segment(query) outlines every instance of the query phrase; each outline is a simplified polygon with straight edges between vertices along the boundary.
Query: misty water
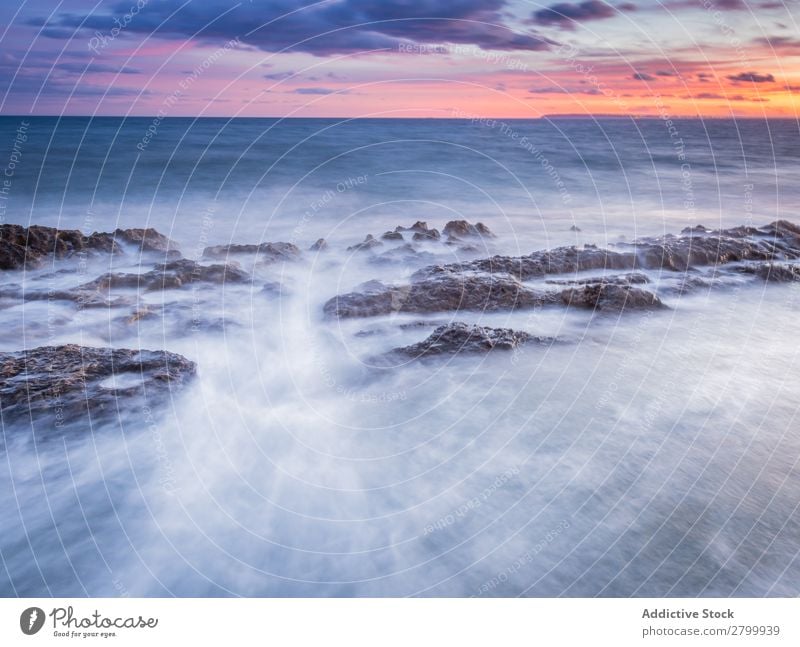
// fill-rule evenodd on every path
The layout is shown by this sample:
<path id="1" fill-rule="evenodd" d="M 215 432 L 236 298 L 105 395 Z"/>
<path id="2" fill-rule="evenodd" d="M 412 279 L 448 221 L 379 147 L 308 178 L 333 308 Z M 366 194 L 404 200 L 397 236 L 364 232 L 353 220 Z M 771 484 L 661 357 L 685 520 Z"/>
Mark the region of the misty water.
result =
<path id="1" fill-rule="evenodd" d="M 444 120 L 324 120 L 58 119 L 0 117 L 0 141 L 11 150 L 21 123 L 27 124 L 2 211 L 3 222 L 108 232 L 120 227 L 154 227 L 178 242 L 185 257 L 198 258 L 206 245 L 287 241 L 307 250 L 318 237 L 328 240 L 329 250 L 266 266 L 248 255 L 235 259 L 257 279 L 251 284 L 208 285 L 138 294 L 137 308 L 148 305 L 160 315 L 124 323 L 132 308 L 79 308 L 67 301 L 0 302 L 0 352 L 60 343 L 170 350 L 198 363 L 196 382 L 161 407 L 121 407 L 115 421 L 94 425 L 77 420 L 56 431 L 48 421 L 3 424 L 0 476 L 0 591 L 3 595 L 480 596 L 794 596 L 800 594 L 800 439 L 797 330 L 799 285 L 733 280 L 724 288 L 663 296 L 669 310 L 602 316 L 565 308 L 506 312 L 461 312 L 332 320 L 323 316 L 322 303 L 368 280 L 403 281 L 426 262 L 375 263 L 368 253 L 346 250 L 366 237 L 421 220 L 440 229 L 449 220 L 483 221 L 498 235 L 467 250 L 438 243 L 420 245 L 439 262 L 529 252 L 558 245 L 611 244 L 703 224 L 712 228 L 800 219 L 800 135 L 793 121 L 677 121 L 675 137 L 663 120 L 585 119 L 491 122 Z M 512 328 L 558 339 L 560 343 L 374 369 L 375 355 L 427 338 L 434 326 L 451 320 Z M 33 290 L 70 288 L 110 271 L 146 272 L 155 260 L 129 255 L 49 262 L 40 269 L 3 273 L 0 280 Z M 672 278 L 650 271 L 656 288 Z"/>

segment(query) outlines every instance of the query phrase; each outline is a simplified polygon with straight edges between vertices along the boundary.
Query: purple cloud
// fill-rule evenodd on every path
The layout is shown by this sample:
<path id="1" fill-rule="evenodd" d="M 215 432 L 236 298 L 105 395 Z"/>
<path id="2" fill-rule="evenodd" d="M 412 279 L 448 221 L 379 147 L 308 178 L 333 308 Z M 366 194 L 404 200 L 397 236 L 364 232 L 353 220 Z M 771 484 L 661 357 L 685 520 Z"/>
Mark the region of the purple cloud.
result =
<path id="1" fill-rule="evenodd" d="M 533 13 L 533 22 L 545 25 L 554 25 L 569 29 L 573 28 L 575 22 L 598 20 L 606 19 L 615 16 L 617 12 L 615 8 L 601 0 L 588 0 L 578 3 L 572 3 L 566 2 L 555 4 Z"/>
<path id="2" fill-rule="evenodd" d="M 775 77 L 771 74 L 763 74 L 755 72 L 744 72 L 734 75 L 728 75 L 726 78 L 734 82 L 770 83 L 775 82 Z"/>
<path id="3" fill-rule="evenodd" d="M 175 38 L 196 38 L 220 40 L 240 39 L 242 43 L 267 51 L 301 51 L 321 56 L 384 49 L 397 49 L 407 42 L 472 44 L 485 49 L 512 50 L 547 50 L 553 42 L 532 32 L 515 30 L 504 25 L 503 12 L 508 0 L 422 0 L 411 2 L 404 0 L 344 0 L 334 3 L 323 3 L 306 0 L 262 0 L 233 4 L 227 0 L 206 0 L 187 4 L 184 0 L 163 0 L 149 3 L 125 26 L 124 34 L 143 33 Z M 129 9 L 130 0 L 124 0 L 111 8 L 110 13 L 89 15 L 63 14 L 46 25 L 49 30 L 79 29 L 104 31 L 111 29 L 113 17 Z"/>
<path id="4" fill-rule="evenodd" d="M 633 79 L 643 81 L 654 81 L 655 77 L 649 74 L 642 72 L 635 72 L 632 76 Z"/>

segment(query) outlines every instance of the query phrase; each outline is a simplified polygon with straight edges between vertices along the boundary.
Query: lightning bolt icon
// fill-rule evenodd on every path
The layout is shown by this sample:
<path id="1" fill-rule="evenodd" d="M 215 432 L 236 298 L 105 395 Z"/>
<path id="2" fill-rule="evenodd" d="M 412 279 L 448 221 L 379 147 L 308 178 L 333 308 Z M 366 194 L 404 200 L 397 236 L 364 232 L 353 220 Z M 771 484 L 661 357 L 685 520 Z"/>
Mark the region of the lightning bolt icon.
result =
<path id="1" fill-rule="evenodd" d="M 32 628 L 37 619 L 38 615 L 37 611 L 33 610 L 30 615 L 29 622 L 29 630 Z"/>

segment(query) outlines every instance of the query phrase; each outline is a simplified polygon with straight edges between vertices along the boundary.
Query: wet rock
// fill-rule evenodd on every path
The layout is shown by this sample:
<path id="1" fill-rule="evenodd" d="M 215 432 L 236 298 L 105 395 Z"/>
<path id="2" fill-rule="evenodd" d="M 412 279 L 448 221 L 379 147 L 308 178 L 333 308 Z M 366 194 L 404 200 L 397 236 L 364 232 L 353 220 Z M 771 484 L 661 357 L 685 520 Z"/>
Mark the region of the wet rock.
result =
<path id="1" fill-rule="evenodd" d="M 395 313 L 421 313 L 455 311 L 489 311 L 523 309 L 554 302 L 558 295 L 536 291 L 524 286 L 512 276 L 477 274 L 444 274 L 400 286 L 387 285 L 375 280 L 359 287 L 359 291 L 333 297 L 322 308 L 328 316 L 343 318 L 365 317 Z"/>
<path id="2" fill-rule="evenodd" d="M 384 245 L 380 241 L 376 239 L 370 234 L 365 237 L 364 241 L 355 245 L 348 247 L 346 251 L 370 251 L 377 247 L 380 247 Z"/>
<path id="3" fill-rule="evenodd" d="M 208 259 L 217 259 L 240 254 L 256 254 L 260 262 L 269 263 L 280 261 L 291 261 L 296 260 L 302 255 L 300 250 L 295 244 L 284 242 L 268 242 L 257 245 L 249 244 L 233 244 L 205 247 L 201 258 Z"/>
<path id="4" fill-rule="evenodd" d="M 410 227 L 406 227 L 398 226 L 395 228 L 395 232 L 412 232 L 423 233 L 428 231 L 428 226 L 426 222 L 422 221 L 417 221 Z"/>
<path id="5" fill-rule="evenodd" d="M 414 264 L 418 266 L 425 263 L 430 263 L 436 260 L 436 256 L 429 252 L 419 250 L 409 243 L 405 243 L 380 254 L 370 258 L 370 262 L 376 264 L 390 264 L 394 263 L 403 264 Z"/>
<path id="6" fill-rule="evenodd" d="M 548 279 L 544 283 L 559 285 L 580 285 L 604 283 L 609 284 L 626 285 L 645 284 L 650 283 L 649 277 L 642 273 L 635 272 L 617 275 L 611 275 L 599 277 L 596 276 L 579 279 Z"/>
<path id="7" fill-rule="evenodd" d="M 533 342 L 550 344 L 555 341 L 551 338 L 542 338 L 524 332 L 506 328 L 493 328 L 456 322 L 437 327 L 429 337 L 419 343 L 394 349 L 376 359 L 377 364 L 391 364 L 401 361 L 420 359 L 446 355 L 465 354 L 483 354 L 494 351 L 510 351 L 524 344 Z"/>
<path id="8" fill-rule="evenodd" d="M 740 266 L 736 268 L 740 273 L 751 274 L 763 280 L 770 282 L 791 282 L 800 280 L 800 265 L 776 263 L 763 263 Z"/>
<path id="9" fill-rule="evenodd" d="M 574 225 L 572 225 L 569 230 L 572 232 L 581 232 L 582 230 L 578 226 Z"/>
<path id="10" fill-rule="evenodd" d="M 261 290 L 261 293 L 269 297 L 279 297 L 283 295 L 285 290 L 283 284 L 279 282 L 274 281 L 272 282 L 268 282 L 264 284 Z"/>
<path id="11" fill-rule="evenodd" d="M 317 252 L 325 250 L 328 248 L 328 242 L 323 238 L 319 238 L 309 249 L 309 251 L 313 251 Z"/>
<path id="12" fill-rule="evenodd" d="M 439 231 L 435 229 L 430 229 L 430 230 L 418 232 L 414 233 L 412 239 L 417 242 L 424 241 L 436 241 L 440 240 L 441 236 Z"/>
<path id="13" fill-rule="evenodd" d="M 499 256 L 424 268 L 416 276 L 430 276 L 444 272 L 478 271 L 510 274 L 522 280 L 526 280 L 550 275 L 595 270 L 661 270 L 684 272 L 694 267 L 715 266 L 744 261 L 794 260 L 800 258 L 800 236 L 794 232 L 800 231 L 800 227 L 786 221 L 779 221 L 758 229 L 746 227 L 709 233 L 639 239 L 631 243 L 617 243 L 613 249 L 602 249 L 592 245 L 559 247 L 551 250 L 541 250 L 522 257 Z"/>
<path id="14" fill-rule="evenodd" d="M 392 232 L 393 231 L 387 231 L 380 237 L 384 240 L 396 240 L 403 241 L 404 239 L 402 233 L 396 231 Z"/>
<path id="15" fill-rule="evenodd" d="M 79 293 L 96 292 L 105 292 L 114 289 L 136 288 L 151 291 L 180 288 L 193 283 L 212 283 L 217 284 L 250 282 L 251 277 L 236 263 L 204 265 L 189 259 L 181 259 L 155 265 L 153 270 L 141 274 L 129 273 L 107 273 L 90 282 L 78 286 L 74 291 Z"/>
<path id="16" fill-rule="evenodd" d="M 150 407 L 163 402 L 174 392 L 186 386 L 196 374 L 195 363 L 173 352 L 84 347 L 71 345 L 50 346 L 9 353 L 0 353 L 0 404 L 4 421 L 33 418 L 52 422 L 54 432 L 71 422 L 82 421 L 90 414 L 93 421 L 116 416 L 119 409 L 146 406 Z"/>
<path id="17" fill-rule="evenodd" d="M 562 303 L 569 306 L 607 311 L 618 311 L 636 309 L 660 309 L 666 307 L 655 294 L 632 286 L 604 283 L 595 283 L 565 290 L 560 294 Z"/>
<path id="18" fill-rule="evenodd" d="M 465 220 L 455 220 L 447 223 L 443 230 L 443 234 L 449 237 L 457 239 L 467 237 L 494 237 L 494 235 L 488 227 L 484 223 L 479 222 L 474 225 Z"/>
<path id="19" fill-rule="evenodd" d="M 33 225 L 27 228 L 19 225 L 4 224 L 0 226 L 0 270 L 12 270 L 39 266 L 48 257 L 61 259 L 84 253 L 122 253 L 121 249 L 114 239 L 114 235 L 109 233 L 94 233 L 88 236 L 77 230 L 60 230 L 55 228 Z"/>
<path id="20" fill-rule="evenodd" d="M 177 243 L 176 243 L 153 228 L 142 229 L 138 228 L 132 229 L 116 229 L 113 235 L 116 239 L 137 247 L 141 250 L 147 252 L 161 252 L 175 258 L 180 258 L 180 253 Z"/>

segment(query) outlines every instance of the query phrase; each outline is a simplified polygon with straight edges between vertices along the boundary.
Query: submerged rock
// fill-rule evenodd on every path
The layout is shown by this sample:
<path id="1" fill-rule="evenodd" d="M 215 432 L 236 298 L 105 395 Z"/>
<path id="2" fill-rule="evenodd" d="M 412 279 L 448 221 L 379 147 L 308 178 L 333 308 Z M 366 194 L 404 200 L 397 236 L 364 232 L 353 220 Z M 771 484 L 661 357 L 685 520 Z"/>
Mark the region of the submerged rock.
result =
<path id="1" fill-rule="evenodd" d="M 571 288 L 561 292 L 561 300 L 565 305 L 607 311 L 621 311 L 627 309 L 660 309 L 666 307 L 655 294 L 632 286 L 608 283 L 594 283 L 575 288 Z"/>
<path id="2" fill-rule="evenodd" d="M 421 231 L 415 232 L 412 238 L 415 241 L 438 241 L 441 237 L 440 232 L 436 229 L 429 229 L 431 230 Z"/>
<path id="3" fill-rule="evenodd" d="M 386 231 L 381 237 L 381 239 L 386 240 L 394 240 L 403 241 L 404 239 L 402 233 L 395 231 Z"/>
<path id="4" fill-rule="evenodd" d="M 78 286 L 71 292 L 82 294 L 93 292 L 106 292 L 111 289 L 138 288 L 150 291 L 179 288 L 194 283 L 212 283 L 217 284 L 250 282 L 251 276 L 235 263 L 204 265 L 189 259 L 182 259 L 155 265 L 153 270 L 141 274 L 129 273 L 107 273 L 90 282 Z"/>
<path id="5" fill-rule="evenodd" d="M 408 285 L 394 286 L 372 281 L 360 287 L 360 291 L 333 297 L 322 307 L 327 315 L 341 318 L 374 316 L 395 313 L 422 313 L 465 310 L 479 311 L 511 310 L 531 307 L 554 301 L 557 295 L 539 292 L 526 287 L 513 277 L 509 276 L 478 274 L 458 274 L 452 273 L 417 281 Z"/>
<path id="6" fill-rule="evenodd" d="M 140 248 L 142 251 L 151 252 L 163 252 L 174 258 L 180 258 L 180 253 L 177 243 L 176 243 L 153 228 L 142 229 L 138 228 L 132 229 L 116 229 L 113 235 L 117 239 Z"/>
<path id="7" fill-rule="evenodd" d="M 309 251 L 314 251 L 316 252 L 325 250 L 329 247 L 327 241 L 323 238 L 319 238 L 309 249 Z"/>
<path id="8" fill-rule="evenodd" d="M 86 347 L 71 344 L 59 346 L 49 346 L 9 353 L 0 353 L 0 405 L 4 422 L 17 419 L 42 418 L 52 420 L 56 429 L 89 416 L 94 420 L 116 416 L 119 409 L 160 404 L 173 392 L 185 386 L 196 374 L 196 364 L 178 354 L 162 351 L 136 350 Z"/>
<path id="9" fill-rule="evenodd" d="M 452 238 L 477 237 L 494 237 L 494 235 L 488 227 L 484 223 L 479 222 L 474 225 L 465 220 L 456 220 L 447 222 L 443 230 L 443 234 Z"/>
<path id="10" fill-rule="evenodd" d="M 412 226 L 408 227 L 398 226 L 395 228 L 395 232 L 412 232 L 423 233 L 428 231 L 428 227 L 427 222 L 421 221 L 416 221 Z"/>
<path id="11" fill-rule="evenodd" d="M 382 246 L 384 244 L 379 241 L 375 239 L 370 233 L 365 238 L 363 242 L 348 247 L 346 251 L 371 251 L 373 248 Z"/>
<path id="12" fill-rule="evenodd" d="M 763 263 L 759 264 L 744 265 L 737 268 L 737 271 L 747 274 L 752 274 L 761 279 L 771 282 L 787 282 L 800 281 L 800 265 L 783 263 Z"/>
<path id="13" fill-rule="evenodd" d="M 231 255 L 246 254 L 256 254 L 259 261 L 268 263 L 280 261 L 290 261 L 298 259 L 301 255 L 300 249 L 295 244 L 284 242 L 267 242 L 256 245 L 252 244 L 231 244 L 206 247 L 203 252 L 202 259 L 215 259 L 224 258 Z"/>
<path id="14" fill-rule="evenodd" d="M 510 351 L 523 344 L 532 342 L 549 344 L 555 341 L 551 338 L 538 337 L 525 332 L 506 328 L 495 328 L 455 322 L 437 327 L 429 337 L 419 343 L 394 349 L 376 359 L 376 364 L 391 364 L 402 361 L 445 355 L 486 353 L 498 350 Z"/>
<path id="15" fill-rule="evenodd" d="M 634 272 L 625 274 L 597 277 L 597 276 L 578 279 L 548 279 L 544 283 L 559 285 L 582 285 L 602 283 L 611 284 L 624 285 L 645 284 L 650 283 L 650 279 L 643 273 Z"/>

